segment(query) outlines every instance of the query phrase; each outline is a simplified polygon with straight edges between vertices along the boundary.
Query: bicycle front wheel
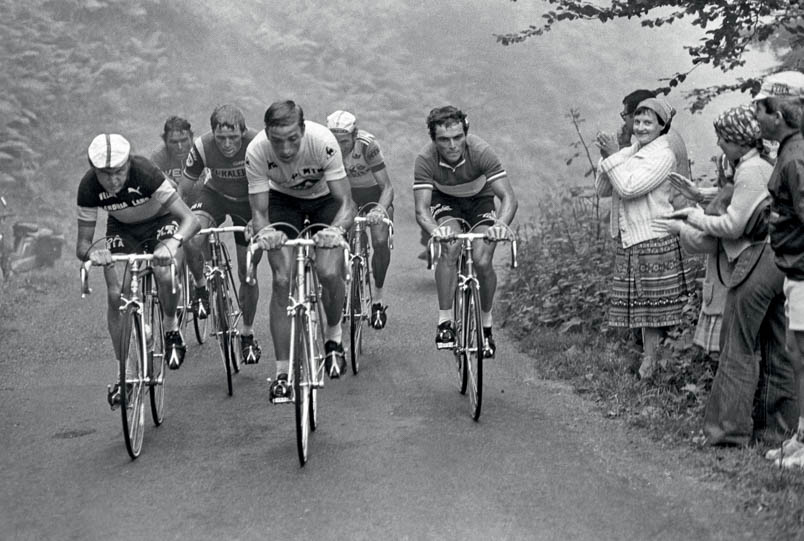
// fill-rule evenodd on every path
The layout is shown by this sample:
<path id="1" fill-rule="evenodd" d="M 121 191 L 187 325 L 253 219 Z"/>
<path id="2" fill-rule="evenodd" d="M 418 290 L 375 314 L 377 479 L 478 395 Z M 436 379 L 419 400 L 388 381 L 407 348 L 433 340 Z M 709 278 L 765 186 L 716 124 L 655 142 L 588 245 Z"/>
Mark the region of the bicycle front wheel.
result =
<path id="1" fill-rule="evenodd" d="M 364 282 L 365 269 L 363 262 L 356 262 L 352 268 L 352 280 L 349 294 L 350 296 L 350 355 L 353 374 L 357 375 L 359 371 L 359 359 L 362 352 L 362 331 L 364 322 L 366 318 L 366 290 Z"/>
<path id="2" fill-rule="evenodd" d="M 228 302 L 226 288 L 226 283 L 224 277 L 215 277 L 212 281 L 212 285 L 210 289 L 211 296 L 214 296 L 212 305 L 216 329 L 216 334 L 219 349 L 226 373 L 227 384 L 227 388 L 229 396 L 233 395 L 232 376 L 231 351 L 232 333 L 231 335 L 228 317 Z"/>
<path id="3" fill-rule="evenodd" d="M 145 343 L 142 332 L 139 314 L 135 311 L 130 311 L 123 318 L 120 367 L 119 373 L 120 407 L 124 439 L 127 450 L 132 459 L 136 459 L 140 455 L 144 433 L 144 410 L 143 365 L 141 358 Z"/>
<path id="4" fill-rule="evenodd" d="M 294 316 L 293 327 L 293 338 L 294 342 L 292 355 L 293 379 L 293 386 L 298 457 L 302 467 L 306 464 L 308 453 L 308 446 L 310 429 L 311 395 L 312 388 L 308 346 L 305 319 L 305 315 L 299 314 Z"/>
<path id="5" fill-rule="evenodd" d="M 148 354 L 148 374 L 151 411 L 154 423 L 158 426 L 164 421 L 164 404 L 165 356 L 163 320 L 161 306 L 155 293 L 147 297 L 146 308 L 149 317 L 145 335 Z"/>
<path id="6" fill-rule="evenodd" d="M 465 356 L 464 367 L 465 375 L 468 385 L 472 419 L 477 421 L 480 415 L 482 400 L 483 362 L 483 335 L 481 319 L 481 308 L 479 300 L 479 291 L 475 288 L 469 288 L 466 293 L 464 317 Z"/>
<path id="7" fill-rule="evenodd" d="M 464 301 L 464 295 L 463 291 L 460 287 L 456 287 L 454 292 L 453 305 L 453 318 L 456 344 L 453 351 L 454 355 L 454 360 L 457 371 L 458 380 L 457 381 L 459 390 L 461 394 L 465 394 L 467 387 L 466 355 L 465 346 L 465 342 L 463 330 L 465 318 Z"/>

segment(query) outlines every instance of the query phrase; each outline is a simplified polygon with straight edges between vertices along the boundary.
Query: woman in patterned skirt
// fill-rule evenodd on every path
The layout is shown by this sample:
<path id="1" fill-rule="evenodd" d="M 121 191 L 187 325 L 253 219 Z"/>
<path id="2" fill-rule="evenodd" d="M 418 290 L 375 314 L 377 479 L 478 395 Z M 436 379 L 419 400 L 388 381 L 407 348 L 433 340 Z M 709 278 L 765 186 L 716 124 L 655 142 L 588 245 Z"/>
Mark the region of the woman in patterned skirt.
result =
<path id="1" fill-rule="evenodd" d="M 673 211 L 672 200 L 673 190 L 667 176 L 676 169 L 676 159 L 666 136 L 674 113 L 673 109 L 663 98 L 650 98 L 640 103 L 635 111 L 633 132 L 637 143 L 618 151 L 614 137 L 600 137 L 597 143 L 608 156 L 600 161 L 595 186 L 599 196 L 611 196 L 610 234 L 616 241 L 614 272 L 608 323 L 613 327 L 641 328 L 643 337 L 643 356 L 639 371 L 640 378 L 651 378 L 657 367 L 657 351 L 664 328 L 682 323 L 682 310 L 688 294 L 689 272 L 685 267 L 677 235 L 658 232 L 652 227 L 653 220 L 669 215 Z"/>

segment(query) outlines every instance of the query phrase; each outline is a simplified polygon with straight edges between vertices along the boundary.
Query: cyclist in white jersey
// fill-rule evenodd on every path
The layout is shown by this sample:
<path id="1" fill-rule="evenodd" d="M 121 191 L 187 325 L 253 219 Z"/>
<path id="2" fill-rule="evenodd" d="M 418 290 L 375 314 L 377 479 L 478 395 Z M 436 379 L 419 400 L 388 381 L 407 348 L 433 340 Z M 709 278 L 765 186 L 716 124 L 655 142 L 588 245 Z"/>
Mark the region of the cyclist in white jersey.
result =
<path id="1" fill-rule="evenodd" d="M 375 285 L 370 323 L 373 328 L 380 329 L 385 327 L 387 320 L 387 305 L 383 301 L 383 291 L 385 279 L 390 261 L 389 226 L 383 222 L 383 218 L 393 219 L 393 202 L 394 192 L 380 147 L 372 134 L 358 129 L 356 117 L 347 111 L 340 110 L 334 112 L 327 117 L 328 127 L 335 136 L 341 149 L 345 169 L 350 182 L 353 197 L 358 209 L 376 203 L 366 215 L 370 228 L 371 242 L 373 248 L 372 267 Z"/>
<path id="2" fill-rule="evenodd" d="M 277 376 L 271 384 L 270 399 L 289 396 L 288 382 L 290 325 L 286 310 L 290 284 L 291 254 L 288 248 L 280 249 L 288 238 L 295 237 L 294 229 L 272 225 L 278 222 L 290 223 L 297 230 L 301 230 L 306 216 L 313 223 L 328 224 L 313 236 L 319 248 L 335 248 L 343 242 L 346 230 L 351 227 L 356 211 L 337 140 L 327 128 L 314 122 L 305 121 L 302 108 L 291 100 L 274 102 L 265 113 L 265 129 L 255 136 L 246 151 L 246 169 L 250 202 L 257 242 L 266 253 L 272 272 L 272 295 L 270 303 L 270 328 L 277 360 Z M 345 294 L 343 250 L 323 249 L 316 252 L 316 269 L 322 289 L 322 303 L 327 321 L 325 332 L 325 369 L 333 379 L 346 371 L 342 341 L 341 322 Z"/>

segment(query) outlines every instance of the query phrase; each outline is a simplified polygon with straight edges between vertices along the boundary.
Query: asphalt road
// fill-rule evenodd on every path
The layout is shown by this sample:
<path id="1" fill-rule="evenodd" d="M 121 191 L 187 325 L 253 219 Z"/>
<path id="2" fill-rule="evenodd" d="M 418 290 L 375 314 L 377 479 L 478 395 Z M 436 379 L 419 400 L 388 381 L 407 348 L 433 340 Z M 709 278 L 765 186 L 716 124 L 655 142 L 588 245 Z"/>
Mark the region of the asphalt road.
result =
<path id="1" fill-rule="evenodd" d="M 142 455 L 132 462 L 125 451 L 118 412 L 110 413 L 104 394 L 116 371 L 104 322 L 105 304 L 101 273 L 93 274 L 96 293 L 83 301 L 78 294 L 77 263 L 66 257 L 56 269 L 19 280 L 28 301 L 15 303 L 10 289 L 3 291 L 0 350 L 0 539 L 507 539 L 714 539 L 757 538 L 728 497 L 695 477 L 668 454 L 598 412 L 564 386 L 536 379 L 528 367 L 534 363 L 498 330 L 498 359 L 486 365 L 485 403 L 479 423 L 470 419 L 468 398 L 457 393 L 450 356 L 434 349 L 436 306 L 432 275 L 416 257 L 418 233 L 412 225 L 399 228 L 388 285 L 389 327 L 381 332 L 368 331 L 361 374 L 329 382 L 319 395 L 320 428 L 311 436 L 309 464 L 298 467 L 292 407 L 270 405 L 265 378 L 274 374 L 265 306 L 262 302 L 257 328 L 265 359 L 236 375 L 234 397 L 226 395 L 225 376 L 214 341 L 190 346 L 184 367 L 168 374 L 166 422 L 160 427 L 147 425 Z M 267 301 L 270 279 L 266 265 L 260 268 L 263 301 Z"/>

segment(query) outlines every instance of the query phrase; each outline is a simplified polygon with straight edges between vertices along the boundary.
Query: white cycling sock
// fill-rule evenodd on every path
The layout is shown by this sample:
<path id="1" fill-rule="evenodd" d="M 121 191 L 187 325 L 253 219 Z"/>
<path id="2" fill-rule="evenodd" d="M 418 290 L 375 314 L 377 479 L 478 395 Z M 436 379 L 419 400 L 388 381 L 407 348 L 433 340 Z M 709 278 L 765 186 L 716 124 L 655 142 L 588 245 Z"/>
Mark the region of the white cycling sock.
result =
<path id="1" fill-rule="evenodd" d="M 452 309 L 449 309 L 445 310 L 439 310 L 438 324 L 439 324 L 443 323 L 447 321 L 452 321 L 453 317 L 453 313 Z"/>
<path id="2" fill-rule="evenodd" d="M 242 324 L 240 334 L 246 336 L 254 335 L 253 334 L 253 325 L 250 325 Z"/>
<path id="3" fill-rule="evenodd" d="M 799 417 L 797 432 L 797 438 L 800 442 L 804 442 L 804 417 Z"/>
<path id="4" fill-rule="evenodd" d="M 383 288 L 375 287 L 373 295 L 373 303 L 378 303 L 382 304 L 383 296 Z"/>
<path id="5" fill-rule="evenodd" d="M 481 318 L 482 326 L 487 328 L 491 328 L 493 323 L 492 313 L 491 311 L 487 312 L 481 310 Z"/>
<path id="6" fill-rule="evenodd" d="M 282 361 L 277 359 L 276 364 L 276 375 L 283 374 L 287 375 L 289 372 L 289 366 L 290 362 L 287 360 Z"/>
<path id="7" fill-rule="evenodd" d="M 325 332 L 325 341 L 331 340 L 337 343 L 342 343 L 342 328 L 340 322 L 334 326 L 331 327 L 327 325 Z"/>

